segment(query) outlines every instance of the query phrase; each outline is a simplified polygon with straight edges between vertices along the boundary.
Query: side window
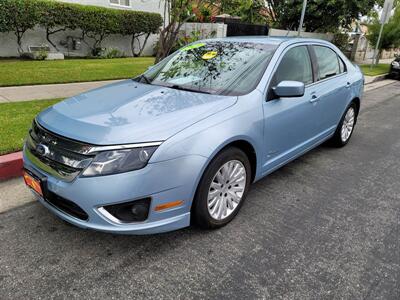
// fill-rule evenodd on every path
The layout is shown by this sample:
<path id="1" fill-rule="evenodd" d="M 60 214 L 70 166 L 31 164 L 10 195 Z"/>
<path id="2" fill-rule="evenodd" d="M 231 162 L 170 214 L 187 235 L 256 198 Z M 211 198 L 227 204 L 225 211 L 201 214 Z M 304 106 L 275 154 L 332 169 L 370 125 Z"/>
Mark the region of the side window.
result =
<path id="1" fill-rule="evenodd" d="M 318 71 L 318 80 L 322 80 L 331 77 L 335 76 L 341 73 L 339 63 L 340 58 L 338 56 L 334 51 L 329 48 L 322 46 L 314 46 L 314 48 L 317 60 L 319 73 Z"/>
<path id="2" fill-rule="evenodd" d="M 342 59 L 338 56 L 339 65 L 340 73 L 345 73 L 347 71 L 346 66 Z"/>
<path id="3" fill-rule="evenodd" d="M 287 51 L 281 61 L 276 71 L 272 81 L 272 86 L 276 86 L 278 84 L 283 81 L 297 81 L 302 82 L 307 85 L 313 82 L 313 77 L 312 66 L 310 56 L 308 50 L 306 46 L 298 46 Z"/>

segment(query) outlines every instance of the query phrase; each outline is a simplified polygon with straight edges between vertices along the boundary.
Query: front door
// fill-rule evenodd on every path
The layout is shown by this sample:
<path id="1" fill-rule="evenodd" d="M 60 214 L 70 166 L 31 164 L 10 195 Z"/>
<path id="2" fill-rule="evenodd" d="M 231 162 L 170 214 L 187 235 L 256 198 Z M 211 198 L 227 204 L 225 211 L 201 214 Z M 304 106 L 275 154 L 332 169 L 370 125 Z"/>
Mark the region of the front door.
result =
<path id="1" fill-rule="evenodd" d="M 307 46 L 296 46 L 287 50 L 283 55 L 273 76 L 269 89 L 267 101 L 263 104 L 264 118 L 264 133 L 265 153 L 263 171 L 264 174 L 271 172 L 295 157 L 301 154 L 313 146 L 316 142 L 321 131 L 319 119 L 316 115 L 318 108 L 318 98 L 313 88 L 314 77 L 310 54 Z M 286 80 L 303 82 L 306 86 L 304 96 L 293 98 L 278 98 L 273 95 L 272 88 L 281 82 Z"/>

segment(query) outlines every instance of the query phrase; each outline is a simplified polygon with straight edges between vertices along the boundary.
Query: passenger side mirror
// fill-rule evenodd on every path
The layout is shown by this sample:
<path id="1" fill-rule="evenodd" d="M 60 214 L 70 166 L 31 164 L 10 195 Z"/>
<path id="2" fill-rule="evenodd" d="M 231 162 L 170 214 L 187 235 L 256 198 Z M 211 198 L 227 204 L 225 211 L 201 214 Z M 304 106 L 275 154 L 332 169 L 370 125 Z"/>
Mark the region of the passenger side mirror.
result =
<path id="1" fill-rule="evenodd" d="M 274 93 L 277 97 L 301 97 L 304 95 L 305 91 L 305 87 L 304 83 L 296 81 L 281 81 L 277 86 L 272 88 Z"/>

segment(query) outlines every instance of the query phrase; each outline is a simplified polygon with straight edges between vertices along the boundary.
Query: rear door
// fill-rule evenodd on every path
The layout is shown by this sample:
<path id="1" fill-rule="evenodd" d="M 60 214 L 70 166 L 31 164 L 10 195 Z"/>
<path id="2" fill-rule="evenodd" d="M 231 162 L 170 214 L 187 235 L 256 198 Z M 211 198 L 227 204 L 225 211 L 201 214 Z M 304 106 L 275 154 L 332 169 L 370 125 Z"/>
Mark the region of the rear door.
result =
<path id="1" fill-rule="evenodd" d="M 314 45 L 312 48 L 312 55 L 315 66 L 317 76 L 317 80 L 313 87 L 314 92 L 318 97 L 318 113 L 321 124 L 319 125 L 324 135 L 330 135 L 335 131 L 342 115 L 351 96 L 351 87 L 352 83 L 349 80 L 346 65 L 337 53 L 332 49 L 326 46 Z"/>
<path id="2" fill-rule="evenodd" d="M 275 169 L 289 160 L 307 150 L 310 146 L 314 144 L 319 134 L 320 129 L 318 126 L 319 121 L 316 114 L 317 110 L 317 105 L 315 101 L 314 89 L 310 88 L 314 81 L 314 77 L 309 48 L 305 45 L 292 47 L 285 50 L 276 66 L 272 80 L 269 86 L 267 100 L 263 103 L 264 119 L 264 138 L 265 147 L 264 174 Z M 278 98 L 272 93 L 272 88 L 281 82 L 286 80 L 303 82 L 306 86 L 304 96 L 293 98 Z"/>

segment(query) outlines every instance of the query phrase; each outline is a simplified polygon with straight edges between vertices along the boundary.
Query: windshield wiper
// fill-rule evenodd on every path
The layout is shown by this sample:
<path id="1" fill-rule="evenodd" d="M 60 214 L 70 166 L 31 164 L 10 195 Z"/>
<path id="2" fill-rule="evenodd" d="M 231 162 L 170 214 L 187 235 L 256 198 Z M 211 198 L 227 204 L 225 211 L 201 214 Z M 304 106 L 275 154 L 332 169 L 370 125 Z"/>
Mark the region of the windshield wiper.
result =
<path id="1" fill-rule="evenodd" d="M 134 81 L 136 79 L 138 79 L 138 82 L 142 82 L 142 79 L 146 82 L 144 83 L 151 84 L 151 80 L 144 74 L 141 74 L 139 77 L 135 78 L 134 77 Z"/>
<path id="2" fill-rule="evenodd" d="M 167 86 L 170 88 L 180 90 L 194 92 L 202 93 L 207 94 L 211 94 L 210 92 L 194 89 L 183 87 L 179 85 L 170 85 L 172 86 Z"/>

